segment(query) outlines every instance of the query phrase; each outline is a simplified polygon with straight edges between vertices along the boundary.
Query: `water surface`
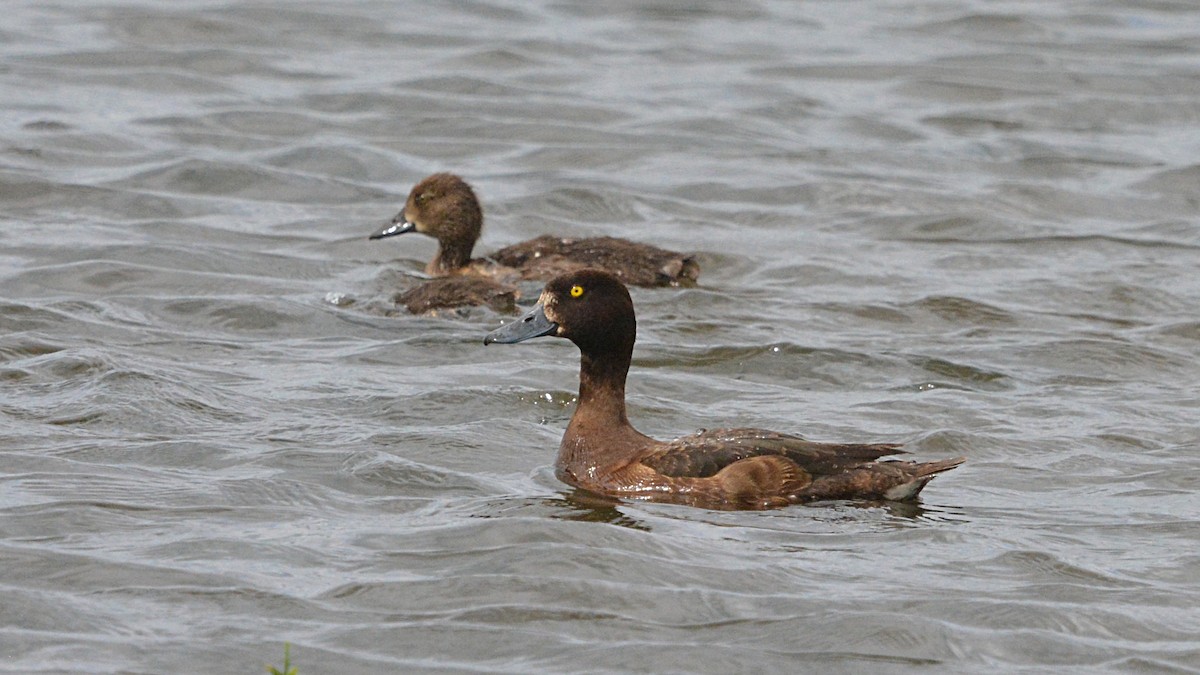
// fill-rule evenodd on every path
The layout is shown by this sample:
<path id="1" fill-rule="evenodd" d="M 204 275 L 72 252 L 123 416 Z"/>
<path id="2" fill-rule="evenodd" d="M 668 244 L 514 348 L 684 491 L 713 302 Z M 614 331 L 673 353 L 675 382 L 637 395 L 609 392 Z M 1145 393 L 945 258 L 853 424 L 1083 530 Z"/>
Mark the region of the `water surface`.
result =
<path id="1" fill-rule="evenodd" d="M 1200 9 L 1189 1 L 1039 3 L 983 0 L 820 2 L 165 2 L 7 3 L 0 43 L 0 668 L 4 672 L 254 672 L 281 661 L 285 640 L 301 673 L 486 672 L 1200 672 L 1200 425 L 1200 272 Z M 573 405 L 577 354 L 561 340 L 483 348 L 482 335 L 506 318 L 482 309 L 434 319 L 394 313 L 389 299 L 418 276 L 434 244 L 417 236 L 370 243 L 365 236 L 394 213 L 413 182 L 436 170 L 456 170 L 474 184 L 487 210 L 484 251 L 544 233 L 626 236 L 701 255 L 699 287 L 634 291 L 641 326 L 629 390 L 631 418 L 646 433 L 666 438 L 717 425 L 760 425 L 824 440 L 903 441 L 919 460 L 964 454 L 969 462 L 932 482 L 917 505 L 835 503 L 758 513 L 722 513 L 664 505 L 598 503 L 555 481 L 550 463 Z"/>

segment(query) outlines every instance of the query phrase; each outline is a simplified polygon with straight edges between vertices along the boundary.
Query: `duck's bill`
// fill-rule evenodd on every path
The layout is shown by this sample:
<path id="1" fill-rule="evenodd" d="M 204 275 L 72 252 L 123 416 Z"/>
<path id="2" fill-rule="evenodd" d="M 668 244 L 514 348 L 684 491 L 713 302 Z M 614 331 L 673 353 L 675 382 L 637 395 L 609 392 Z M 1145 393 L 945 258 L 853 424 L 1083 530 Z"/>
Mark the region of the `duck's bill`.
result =
<path id="1" fill-rule="evenodd" d="M 492 343 L 511 344 L 542 336 L 551 334 L 557 330 L 558 325 L 547 318 L 540 303 L 529 312 L 520 318 L 505 325 L 487 334 L 484 339 L 484 345 Z"/>
<path id="2" fill-rule="evenodd" d="M 369 240 L 376 240 L 415 231 L 416 225 L 401 218 L 400 219 L 387 224 L 376 231 L 369 236 Z"/>

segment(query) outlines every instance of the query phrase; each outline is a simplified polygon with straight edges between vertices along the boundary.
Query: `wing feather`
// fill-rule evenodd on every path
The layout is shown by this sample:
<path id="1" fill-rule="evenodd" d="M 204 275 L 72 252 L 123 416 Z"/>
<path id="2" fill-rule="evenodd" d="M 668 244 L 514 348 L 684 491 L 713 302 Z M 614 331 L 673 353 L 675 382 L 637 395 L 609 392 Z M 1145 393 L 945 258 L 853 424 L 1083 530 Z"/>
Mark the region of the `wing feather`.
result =
<path id="1" fill-rule="evenodd" d="M 812 442 L 797 436 L 762 429 L 736 428 L 706 430 L 665 443 L 662 448 L 642 458 L 640 462 L 666 476 L 703 478 L 712 476 L 730 464 L 750 457 L 775 455 L 786 457 L 807 473 L 816 476 L 835 474 L 874 461 L 883 456 L 903 453 L 896 444 L 844 444 Z"/>

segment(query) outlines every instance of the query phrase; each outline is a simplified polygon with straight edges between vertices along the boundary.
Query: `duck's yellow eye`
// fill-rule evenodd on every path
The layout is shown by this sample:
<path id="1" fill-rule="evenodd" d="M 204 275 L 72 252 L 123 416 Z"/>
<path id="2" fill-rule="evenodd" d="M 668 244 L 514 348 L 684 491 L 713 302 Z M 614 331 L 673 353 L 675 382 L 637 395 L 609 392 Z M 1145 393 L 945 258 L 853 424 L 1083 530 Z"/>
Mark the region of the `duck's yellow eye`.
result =
<path id="1" fill-rule="evenodd" d="M 575 285 L 571 287 L 570 292 L 571 297 L 576 298 L 582 296 L 584 292 L 584 288 L 579 285 Z"/>

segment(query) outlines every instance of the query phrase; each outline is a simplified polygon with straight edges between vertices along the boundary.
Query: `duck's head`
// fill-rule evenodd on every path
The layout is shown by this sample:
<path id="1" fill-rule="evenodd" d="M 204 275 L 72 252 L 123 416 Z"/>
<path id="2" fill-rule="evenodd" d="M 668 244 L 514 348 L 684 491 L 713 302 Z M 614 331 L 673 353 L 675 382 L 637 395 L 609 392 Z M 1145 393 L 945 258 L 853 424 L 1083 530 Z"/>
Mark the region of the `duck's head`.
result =
<path id="1" fill-rule="evenodd" d="M 468 250 L 480 236 L 483 220 L 482 211 L 478 200 L 471 186 L 455 174 L 438 173 L 427 177 L 412 188 L 403 210 L 369 237 L 373 240 L 399 235 L 414 231 L 437 239 L 443 248 L 466 246 Z"/>
<path id="2" fill-rule="evenodd" d="M 613 351 L 631 353 L 636 334 L 636 320 L 632 301 L 626 286 L 613 275 L 597 269 L 584 269 L 556 277 L 547 283 L 536 306 L 524 316 L 488 334 L 483 343 L 515 343 L 546 335 L 570 339 L 585 353 L 595 354 Z"/>

